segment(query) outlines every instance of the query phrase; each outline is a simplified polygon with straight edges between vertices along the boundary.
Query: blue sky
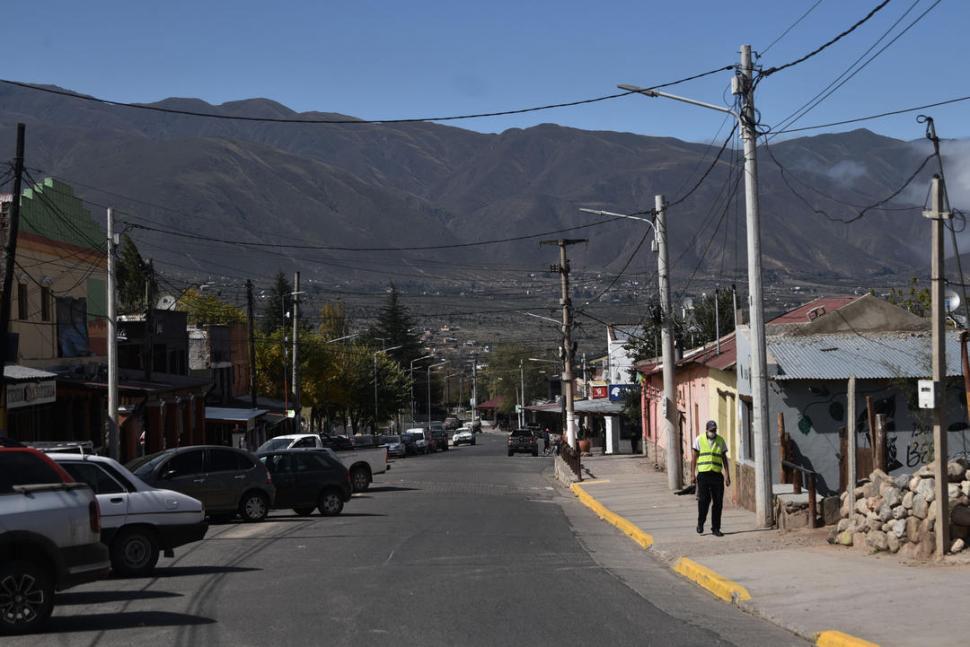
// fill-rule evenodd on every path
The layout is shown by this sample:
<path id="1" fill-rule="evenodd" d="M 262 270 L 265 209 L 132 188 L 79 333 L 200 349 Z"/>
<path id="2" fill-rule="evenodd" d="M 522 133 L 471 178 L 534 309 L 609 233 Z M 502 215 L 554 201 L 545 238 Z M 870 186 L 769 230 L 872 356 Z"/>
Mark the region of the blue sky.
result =
<path id="1" fill-rule="evenodd" d="M 388 1 L 315 2 L 310 0 L 157 2 L 49 0 L 15 0 L 5 13 L 26 28 L 6 29 L 2 77 L 54 85 L 121 101 L 153 101 L 172 96 L 199 97 L 213 103 L 252 97 L 269 97 L 297 110 L 333 111 L 365 118 L 411 117 L 499 110 L 611 94 L 619 81 L 646 85 L 667 81 L 737 61 L 737 48 L 743 41 L 762 51 L 816 0 L 749 0 L 743 4 L 718 0 L 642 1 Z M 969 95 L 970 85 L 964 41 L 970 22 L 970 2 L 944 0 L 870 65 L 797 124 L 812 125 Z M 551 122 L 584 129 L 619 130 L 699 141 L 712 139 L 722 121 L 720 114 L 661 100 L 632 96 L 598 104 L 525 115 L 457 122 L 451 125 L 490 132 Z M 764 80 L 756 98 L 765 123 L 774 125 L 824 87 L 915 4 L 897 32 L 936 0 L 895 0 L 854 34 L 808 62 Z M 866 14 L 877 0 L 823 0 L 819 6 L 760 60 L 765 67 L 785 63 L 816 47 Z M 942 137 L 970 137 L 970 102 L 930 110 Z M 727 72 L 669 90 L 720 104 L 730 78 Z M 912 114 L 866 123 L 868 128 L 900 139 L 916 139 L 924 132 Z"/>

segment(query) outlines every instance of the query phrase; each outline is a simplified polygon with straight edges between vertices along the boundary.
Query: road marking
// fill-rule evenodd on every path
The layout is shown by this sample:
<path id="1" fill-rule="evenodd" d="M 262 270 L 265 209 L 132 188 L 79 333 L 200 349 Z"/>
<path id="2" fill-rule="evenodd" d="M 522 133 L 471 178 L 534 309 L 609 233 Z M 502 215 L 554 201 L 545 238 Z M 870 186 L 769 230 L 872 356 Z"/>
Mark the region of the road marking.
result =
<path id="1" fill-rule="evenodd" d="M 592 480 L 583 480 L 582 483 L 583 486 L 592 485 L 605 484 L 610 483 L 610 479 L 596 479 Z"/>
<path id="2" fill-rule="evenodd" d="M 610 510 L 593 497 L 588 494 L 579 483 L 574 483 L 570 489 L 584 505 L 592 510 L 603 520 L 618 528 L 644 549 L 648 549 L 653 543 L 653 537 L 631 522 Z"/>
<path id="3" fill-rule="evenodd" d="M 395 551 L 393 550 L 392 550 L 384 562 L 384 565 L 386 565 L 390 562 L 394 555 Z"/>
<path id="4" fill-rule="evenodd" d="M 737 605 L 742 602 L 751 600 L 751 595 L 744 586 L 726 578 L 709 568 L 686 557 L 681 557 L 674 565 L 673 570 L 679 574 L 703 588 L 722 600 Z"/>

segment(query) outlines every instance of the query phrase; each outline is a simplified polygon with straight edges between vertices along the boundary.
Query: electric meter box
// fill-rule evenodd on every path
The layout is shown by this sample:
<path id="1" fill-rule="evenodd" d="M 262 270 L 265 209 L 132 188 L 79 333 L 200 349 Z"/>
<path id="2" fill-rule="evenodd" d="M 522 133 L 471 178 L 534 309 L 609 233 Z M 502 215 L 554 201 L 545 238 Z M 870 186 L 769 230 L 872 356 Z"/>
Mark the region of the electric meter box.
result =
<path id="1" fill-rule="evenodd" d="M 933 409 L 937 407 L 939 387 L 938 383 L 932 380 L 918 380 L 918 406 L 922 409 Z"/>

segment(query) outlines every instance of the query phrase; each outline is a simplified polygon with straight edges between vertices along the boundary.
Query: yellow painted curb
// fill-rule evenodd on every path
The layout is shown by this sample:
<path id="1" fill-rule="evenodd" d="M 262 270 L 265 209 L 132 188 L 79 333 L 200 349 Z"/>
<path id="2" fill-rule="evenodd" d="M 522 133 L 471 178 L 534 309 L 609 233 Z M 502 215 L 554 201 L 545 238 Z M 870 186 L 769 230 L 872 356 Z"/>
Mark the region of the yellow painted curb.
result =
<path id="1" fill-rule="evenodd" d="M 648 549 L 654 543 L 651 535 L 645 532 L 628 520 L 613 512 L 587 493 L 580 484 L 574 483 L 570 488 L 583 504 L 597 514 L 600 518 L 616 527 L 644 549 Z"/>
<path id="2" fill-rule="evenodd" d="M 688 558 L 682 557 L 674 565 L 673 570 L 682 576 L 692 581 L 722 600 L 733 603 L 751 600 L 751 595 L 745 587 L 720 575 L 711 569 Z"/>
<path id="3" fill-rule="evenodd" d="M 819 647 L 879 647 L 878 644 L 838 631 L 832 630 L 826 630 L 817 634 L 816 639 L 816 645 Z"/>
<path id="4" fill-rule="evenodd" d="M 610 479 L 597 479 L 595 480 L 586 480 L 582 481 L 582 486 L 605 484 L 610 483 Z"/>

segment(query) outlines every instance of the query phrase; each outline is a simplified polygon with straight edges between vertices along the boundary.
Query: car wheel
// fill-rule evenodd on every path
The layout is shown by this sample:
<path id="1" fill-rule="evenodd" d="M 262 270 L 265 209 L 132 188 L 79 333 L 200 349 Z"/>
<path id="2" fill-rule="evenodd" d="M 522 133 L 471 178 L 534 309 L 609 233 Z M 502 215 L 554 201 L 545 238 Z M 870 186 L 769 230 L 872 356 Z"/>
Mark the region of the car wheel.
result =
<path id="1" fill-rule="evenodd" d="M 138 577 L 147 575 L 154 569 L 159 557 L 159 547 L 153 533 L 149 530 L 141 528 L 132 528 L 130 529 L 122 530 L 112 543 L 110 553 L 112 568 L 115 574 L 125 577 Z"/>
<path id="2" fill-rule="evenodd" d="M 370 484 L 370 477 L 366 469 L 359 467 L 355 467 L 350 474 L 352 487 L 354 492 L 362 492 L 367 490 Z"/>
<path id="3" fill-rule="evenodd" d="M 322 493 L 319 500 L 319 510 L 322 516 L 335 516 L 340 514 L 344 506 L 344 502 L 336 490 L 330 489 Z"/>
<path id="4" fill-rule="evenodd" d="M 300 508 L 294 508 L 293 510 L 297 515 L 302 516 L 309 516 L 313 514 L 314 508 L 310 507 L 302 507 Z"/>
<path id="5" fill-rule="evenodd" d="M 245 522 L 256 522 L 264 520 L 268 514 L 269 510 L 269 501 L 265 494 L 258 492 L 249 492 L 244 495 L 239 506 L 239 514 Z"/>
<path id="6" fill-rule="evenodd" d="M 24 633 L 35 631 L 47 620 L 53 610 L 54 592 L 54 584 L 47 570 L 37 563 L 23 560 L 12 560 L 0 565 L 0 635 Z"/>

